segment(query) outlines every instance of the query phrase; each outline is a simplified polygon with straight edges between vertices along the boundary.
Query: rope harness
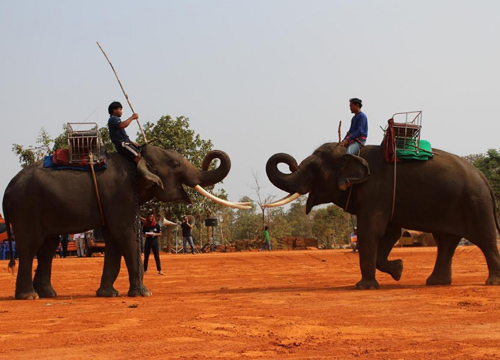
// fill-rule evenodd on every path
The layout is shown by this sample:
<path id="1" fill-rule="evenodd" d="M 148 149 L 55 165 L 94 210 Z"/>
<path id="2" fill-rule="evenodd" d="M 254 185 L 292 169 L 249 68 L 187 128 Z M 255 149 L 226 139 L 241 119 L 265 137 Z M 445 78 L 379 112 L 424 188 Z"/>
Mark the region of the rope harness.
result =
<path id="1" fill-rule="evenodd" d="M 393 186 L 393 192 L 392 207 L 390 221 L 392 221 L 394 215 L 395 207 L 396 196 L 397 180 L 397 160 L 395 148 L 396 147 L 395 140 L 392 145 L 394 148 L 394 165 Z M 345 213 L 346 212 L 349 205 L 352 192 L 352 185 L 349 189 L 348 197 L 344 209 Z M 361 149 L 361 147 L 357 155 L 359 156 Z"/>
<path id="2" fill-rule="evenodd" d="M 397 161 L 396 144 L 395 139 L 392 144 L 394 151 L 394 166 L 393 185 L 393 197 L 391 214 L 390 221 L 394 220 L 393 219 L 395 208 L 396 195 L 397 175 Z"/>
<path id="3" fill-rule="evenodd" d="M 102 208 L 98 186 L 94 168 L 94 159 L 93 154 L 91 151 L 89 154 L 89 162 L 93 179 L 97 200 L 101 218 L 101 225 L 103 226 L 105 225 L 105 221 Z"/>
<path id="4" fill-rule="evenodd" d="M 142 242 L 141 223 L 139 213 L 140 207 L 139 207 L 138 184 L 137 170 L 135 164 L 135 163 L 130 162 L 131 170 L 131 174 L 130 179 L 133 192 L 133 229 L 136 243 L 140 284 L 141 284 L 139 289 L 142 295 L 144 294 L 146 289 L 143 283 L 144 273 L 141 255 Z M 105 226 L 105 221 L 98 186 L 97 179 L 95 173 L 93 155 L 91 152 L 89 155 L 92 175 L 99 209 L 101 218 L 101 225 Z"/>
<path id="5" fill-rule="evenodd" d="M 140 283 L 141 284 L 139 289 L 142 295 L 144 294 L 146 289 L 143 283 L 144 274 L 144 270 L 142 262 L 141 254 L 142 242 L 141 223 L 139 214 L 139 210 L 138 183 L 138 178 L 137 169 L 135 163 L 131 163 L 131 176 L 130 178 L 133 191 L 133 228 L 136 241 L 137 254 Z"/>
<path id="6" fill-rule="evenodd" d="M 346 203 L 345 208 L 344 206 L 344 211 L 347 212 L 348 205 L 349 205 L 352 192 L 352 185 L 349 189 L 348 197 Z M 360 156 L 361 149 L 364 147 L 364 144 L 360 143 L 362 142 L 356 141 L 359 143 L 360 147 L 356 155 L 359 156 Z"/>

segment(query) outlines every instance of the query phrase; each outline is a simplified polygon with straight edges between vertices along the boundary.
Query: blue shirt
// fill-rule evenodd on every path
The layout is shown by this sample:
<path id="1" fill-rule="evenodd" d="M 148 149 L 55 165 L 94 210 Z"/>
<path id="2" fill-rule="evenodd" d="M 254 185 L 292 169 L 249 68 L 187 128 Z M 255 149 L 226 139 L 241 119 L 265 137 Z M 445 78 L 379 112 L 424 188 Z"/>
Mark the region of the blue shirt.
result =
<path id="1" fill-rule="evenodd" d="M 367 115 L 362 112 L 360 112 L 354 116 L 351 121 L 351 125 L 347 135 L 346 135 L 345 139 L 352 140 L 358 139 L 365 141 L 368 134 L 368 130 Z"/>
<path id="2" fill-rule="evenodd" d="M 108 125 L 110 138 L 113 143 L 117 148 L 120 147 L 122 142 L 130 142 L 129 136 L 127 134 L 125 130 L 126 129 L 120 129 L 119 127 L 122 122 L 120 118 L 117 116 L 111 116 L 108 121 Z"/>

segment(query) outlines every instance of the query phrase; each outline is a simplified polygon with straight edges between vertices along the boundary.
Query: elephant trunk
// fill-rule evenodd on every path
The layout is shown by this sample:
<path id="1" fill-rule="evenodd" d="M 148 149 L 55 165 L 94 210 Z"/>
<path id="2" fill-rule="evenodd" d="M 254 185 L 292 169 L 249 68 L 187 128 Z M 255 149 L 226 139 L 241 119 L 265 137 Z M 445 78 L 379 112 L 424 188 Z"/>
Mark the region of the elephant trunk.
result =
<path id="1" fill-rule="evenodd" d="M 225 152 L 218 150 L 213 150 L 206 155 L 202 164 L 202 168 L 200 172 L 196 184 L 187 184 L 192 187 L 199 185 L 202 187 L 212 186 L 221 181 L 227 176 L 231 168 L 231 162 L 229 156 Z M 217 169 L 209 170 L 210 165 L 213 159 L 219 159 L 220 163 Z"/>
<path id="2" fill-rule="evenodd" d="M 304 194 L 309 192 L 308 185 L 304 170 L 309 160 L 304 160 L 298 167 L 296 160 L 291 155 L 283 153 L 274 154 L 267 162 L 266 167 L 266 172 L 269 179 L 274 185 L 282 190 L 291 193 L 289 194 L 297 193 Z M 278 164 L 283 163 L 288 164 L 291 174 L 283 174 L 278 168 Z"/>

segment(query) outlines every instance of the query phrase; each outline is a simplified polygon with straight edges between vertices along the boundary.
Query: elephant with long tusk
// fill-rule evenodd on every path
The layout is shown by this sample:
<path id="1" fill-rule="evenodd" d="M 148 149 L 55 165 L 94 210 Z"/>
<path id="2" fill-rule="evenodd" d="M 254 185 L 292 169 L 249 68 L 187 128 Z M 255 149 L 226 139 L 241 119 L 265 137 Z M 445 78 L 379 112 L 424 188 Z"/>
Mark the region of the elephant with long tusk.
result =
<path id="1" fill-rule="evenodd" d="M 434 158 L 427 161 L 403 161 L 397 164 L 397 173 L 394 164 L 385 162 L 382 146 L 364 146 L 359 156 L 347 154 L 345 148 L 336 143 L 326 143 L 299 164 L 292 156 L 282 153 L 273 155 L 267 162 L 266 171 L 269 179 L 277 187 L 289 193 L 285 198 L 264 206 L 269 207 L 282 206 L 294 200 L 299 196 L 307 194 L 306 213 L 319 204 L 334 203 L 352 214 L 357 215 L 358 241 L 362 279 L 356 284 L 359 289 L 372 289 L 380 287 L 375 277 L 376 269 L 388 273 L 396 280 L 400 279 L 403 268 L 402 260 L 387 260 L 393 246 L 400 237 L 402 228 L 431 232 L 436 240 L 438 252 L 434 270 L 427 280 L 427 285 L 450 285 L 452 280 L 451 264 L 454 252 L 461 239 L 466 238 L 481 249 L 486 259 L 489 274 L 485 284 L 500 285 L 500 257 L 495 236 L 500 229 L 493 193 L 484 175 L 465 159 L 441 150 L 433 149 Z M 288 164 L 291 173 L 282 173 L 277 166 L 281 163 Z"/>
<path id="2" fill-rule="evenodd" d="M 250 209 L 249 204 L 232 202 L 217 198 L 202 188 L 213 185 L 224 179 L 230 171 L 231 163 L 227 154 L 221 151 L 211 151 L 207 155 L 200 170 L 175 151 L 147 145 L 142 150 L 143 162 L 139 170 L 140 176 L 135 175 L 134 164 L 119 154 L 109 154 L 108 169 L 96 173 L 105 224 L 102 228 L 105 245 L 104 267 L 97 296 L 110 297 L 120 295 L 113 285 L 120 271 L 121 256 L 125 259 L 129 275 L 129 296 L 150 296 L 151 292 L 144 286 L 140 247 L 134 228 L 137 207 L 145 202 L 154 198 L 164 202 L 178 201 L 191 202 L 183 186 L 190 186 L 208 198 L 222 205 L 240 209 Z M 91 173 L 73 170 L 56 170 L 45 167 L 39 162 L 22 169 L 11 181 L 4 194 L 3 207 L 6 224 L 12 224 L 15 234 L 19 265 L 15 294 L 16 299 L 36 299 L 40 297 L 53 297 L 57 295 L 51 284 L 52 260 L 59 242 L 59 235 L 77 233 L 100 227 L 101 218 Z M 215 170 L 208 170 L 212 159 L 220 159 L 220 164 Z M 34 278 L 31 272 L 35 255 L 38 263 Z"/>

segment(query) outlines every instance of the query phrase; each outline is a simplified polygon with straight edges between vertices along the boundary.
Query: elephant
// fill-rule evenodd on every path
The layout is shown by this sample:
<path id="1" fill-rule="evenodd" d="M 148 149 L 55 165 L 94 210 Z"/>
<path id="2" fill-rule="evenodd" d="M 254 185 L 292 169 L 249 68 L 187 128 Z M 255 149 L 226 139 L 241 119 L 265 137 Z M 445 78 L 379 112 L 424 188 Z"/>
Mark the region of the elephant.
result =
<path id="1" fill-rule="evenodd" d="M 3 207 L 6 223 L 12 225 L 16 240 L 19 263 L 15 294 L 15 299 L 34 299 L 58 296 L 51 284 L 52 261 L 58 244 L 59 234 L 71 234 L 101 227 L 105 245 L 105 255 L 101 283 L 95 295 L 102 297 L 112 297 L 121 295 L 113 286 L 120 270 L 121 258 L 123 254 L 129 275 L 129 285 L 128 296 L 150 296 L 151 292 L 143 285 L 143 272 L 138 235 L 137 212 L 140 205 L 154 198 L 164 202 L 180 201 L 191 202 L 182 185 L 191 186 L 205 195 L 210 196 L 202 187 L 217 184 L 226 177 L 231 167 L 229 155 L 216 149 L 207 154 L 200 170 L 174 150 L 168 150 L 152 145 L 145 145 L 142 149 L 142 162 L 137 166 L 118 153 L 108 154 L 107 170 L 95 171 L 100 197 L 100 206 L 98 201 L 91 172 L 72 170 L 58 170 L 43 167 L 42 161 L 23 168 L 9 183 L 4 194 Z M 228 202 L 211 195 L 211 199 L 227 206 L 246 208 L 245 204 Z M 212 159 L 220 159 L 220 164 L 216 169 L 208 170 Z M 37 256 L 37 269 L 32 279 L 33 258 Z M 15 264 L 11 257 L 11 266 Z M 102 219 L 99 206 L 102 210 Z"/>
<path id="2" fill-rule="evenodd" d="M 385 162 L 382 146 L 371 145 L 363 147 L 358 156 L 347 154 L 344 147 L 337 143 L 325 143 L 298 165 L 294 157 L 281 152 L 270 157 L 266 165 L 266 173 L 272 184 L 291 194 L 283 199 L 267 206 L 281 206 L 307 193 L 306 214 L 317 204 L 333 203 L 357 217 L 359 260 L 362 278 L 355 286 L 360 289 L 376 289 L 380 287 L 375 277 L 376 269 L 390 274 L 396 281 L 400 279 L 403 269 L 403 260 L 388 261 L 388 256 L 401 234 L 402 228 L 418 230 L 434 234 L 437 245 L 437 257 L 433 271 L 426 281 L 426 285 L 450 285 L 452 281 L 452 258 L 461 238 L 466 238 L 480 248 L 486 258 L 489 274 L 486 285 L 500 285 L 500 259 L 496 238 L 500 230 L 493 193 L 485 176 L 468 161 L 450 153 L 433 148 L 434 157 L 426 161 L 413 160 L 394 163 Z M 284 173 L 277 167 L 281 163 L 287 164 L 291 173 Z"/>

